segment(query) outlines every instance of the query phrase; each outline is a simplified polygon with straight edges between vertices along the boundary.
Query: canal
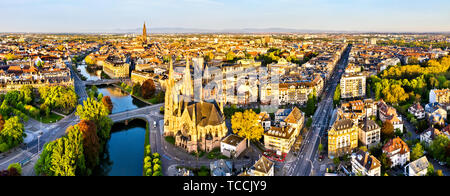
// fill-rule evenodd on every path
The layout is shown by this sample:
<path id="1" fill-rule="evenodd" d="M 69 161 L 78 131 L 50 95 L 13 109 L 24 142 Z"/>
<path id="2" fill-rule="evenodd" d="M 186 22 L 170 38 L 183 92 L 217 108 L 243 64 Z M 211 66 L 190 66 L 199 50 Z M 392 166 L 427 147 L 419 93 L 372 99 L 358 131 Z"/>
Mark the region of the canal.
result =
<path id="1" fill-rule="evenodd" d="M 84 60 L 82 64 L 77 66 L 77 68 L 81 75 L 85 77 L 88 80 L 96 81 L 101 79 L 101 70 L 93 70 L 89 69 L 85 63 L 84 64 Z"/>
<path id="2" fill-rule="evenodd" d="M 113 109 L 112 114 L 114 114 L 139 108 L 148 106 L 149 105 L 133 97 L 126 92 L 122 90 L 118 87 L 109 85 L 101 85 L 103 86 L 98 86 L 98 93 L 102 93 L 104 97 L 105 96 L 110 96 L 112 102 L 114 106 Z"/>
<path id="3" fill-rule="evenodd" d="M 111 133 L 111 137 L 106 146 L 105 152 L 100 159 L 100 166 L 94 170 L 93 176 L 142 176 L 143 167 L 144 149 L 146 126 L 146 121 L 142 120 L 133 120 L 126 125 L 123 123 L 115 123 L 112 128 Z M 108 85 L 104 85 L 102 86 L 98 86 L 98 93 L 101 93 L 105 96 L 110 96 L 114 106 L 112 112 L 113 114 L 135 109 L 147 106 L 147 104 L 133 97 L 126 92 L 122 91 L 119 87 Z"/>
<path id="4" fill-rule="evenodd" d="M 107 144 L 104 155 L 100 159 L 100 166 L 94 171 L 93 175 L 98 176 L 142 176 L 143 172 L 144 146 L 145 141 L 146 123 L 144 120 L 132 120 L 127 126 L 123 123 L 117 123 L 113 125 L 111 132 L 111 137 Z"/>

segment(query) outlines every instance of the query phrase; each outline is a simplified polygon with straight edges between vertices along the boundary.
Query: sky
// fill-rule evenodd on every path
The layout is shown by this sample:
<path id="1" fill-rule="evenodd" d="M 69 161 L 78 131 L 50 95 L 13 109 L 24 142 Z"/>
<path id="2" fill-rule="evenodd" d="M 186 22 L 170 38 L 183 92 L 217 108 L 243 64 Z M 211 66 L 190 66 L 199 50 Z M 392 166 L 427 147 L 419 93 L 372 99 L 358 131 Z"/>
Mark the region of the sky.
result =
<path id="1" fill-rule="evenodd" d="M 148 31 L 151 32 L 151 28 L 189 28 L 218 30 L 252 28 L 284 28 L 308 30 L 350 31 L 391 32 L 450 32 L 450 1 L 446 0 L 0 0 L 1 13 L 0 32 L 106 32 L 121 29 L 132 29 L 141 28 L 144 21 L 147 22 Z"/>

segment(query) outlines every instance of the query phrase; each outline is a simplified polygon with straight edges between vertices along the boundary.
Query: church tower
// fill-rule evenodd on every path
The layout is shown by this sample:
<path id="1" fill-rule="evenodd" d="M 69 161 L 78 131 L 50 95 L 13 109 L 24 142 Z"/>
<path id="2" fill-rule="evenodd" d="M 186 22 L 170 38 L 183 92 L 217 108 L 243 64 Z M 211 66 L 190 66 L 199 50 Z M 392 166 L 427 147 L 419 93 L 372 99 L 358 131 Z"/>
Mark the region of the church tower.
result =
<path id="1" fill-rule="evenodd" d="M 165 131 L 167 130 L 171 130 L 174 128 L 173 124 L 175 119 L 173 118 L 174 104 L 174 87 L 175 83 L 173 73 L 174 72 L 173 67 L 173 62 L 171 57 L 170 60 L 169 64 L 170 64 L 169 70 L 169 74 L 166 85 L 165 102 L 164 120 L 165 124 L 165 129 L 164 133 L 170 133 Z"/>
<path id="2" fill-rule="evenodd" d="M 147 44 L 147 33 L 145 21 L 143 27 L 143 31 L 142 38 L 141 36 L 142 42 L 143 44 Z"/>

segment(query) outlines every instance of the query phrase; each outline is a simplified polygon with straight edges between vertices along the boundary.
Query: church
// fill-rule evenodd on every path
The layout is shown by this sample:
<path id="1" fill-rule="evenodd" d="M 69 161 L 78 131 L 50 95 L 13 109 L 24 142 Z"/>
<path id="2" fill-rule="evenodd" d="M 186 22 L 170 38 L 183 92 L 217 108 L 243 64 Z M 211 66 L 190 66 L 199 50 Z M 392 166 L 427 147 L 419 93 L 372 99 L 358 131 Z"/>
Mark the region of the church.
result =
<path id="1" fill-rule="evenodd" d="M 200 151 L 209 152 L 215 148 L 219 148 L 221 140 L 227 135 L 228 131 L 225 122 L 225 117 L 223 111 L 223 102 L 211 101 L 207 102 L 202 100 L 196 102 L 192 101 L 194 97 L 194 89 L 190 71 L 189 58 L 187 58 L 184 79 L 180 81 L 182 84 L 176 84 L 174 78 L 174 73 L 172 60 L 170 60 L 169 76 L 166 85 L 165 103 L 164 124 L 164 136 L 171 136 L 175 138 L 175 145 L 185 150 L 190 153 Z"/>

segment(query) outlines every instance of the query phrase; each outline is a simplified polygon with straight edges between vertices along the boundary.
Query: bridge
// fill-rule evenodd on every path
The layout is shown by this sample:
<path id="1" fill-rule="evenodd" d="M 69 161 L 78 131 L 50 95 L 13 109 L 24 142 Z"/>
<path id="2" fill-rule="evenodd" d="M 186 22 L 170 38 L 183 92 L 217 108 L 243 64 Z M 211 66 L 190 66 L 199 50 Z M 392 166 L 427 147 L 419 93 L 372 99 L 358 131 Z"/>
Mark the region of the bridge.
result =
<path id="1" fill-rule="evenodd" d="M 95 81 L 91 80 L 85 81 L 84 84 L 87 85 L 91 86 L 94 85 L 109 85 L 121 82 L 123 81 L 120 79 L 102 79 L 104 80 L 99 80 Z"/>
<path id="2" fill-rule="evenodd" d="M 153 111 L 157 111 L 159 112 L 160 107 L 165 105 L 162 102 L 161 104 L 157 104 L 145 107 L 132 110 L 118 113 L 109 115 L 109 116 L 113 122 L 120 122 L 138 118 L 140 119 L 144 119 L 150 122 L 148 117 L 151 116 L 151 112 Z"/>

